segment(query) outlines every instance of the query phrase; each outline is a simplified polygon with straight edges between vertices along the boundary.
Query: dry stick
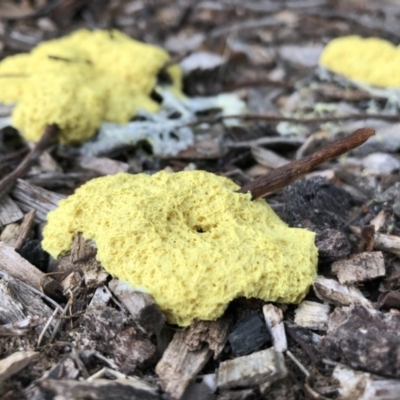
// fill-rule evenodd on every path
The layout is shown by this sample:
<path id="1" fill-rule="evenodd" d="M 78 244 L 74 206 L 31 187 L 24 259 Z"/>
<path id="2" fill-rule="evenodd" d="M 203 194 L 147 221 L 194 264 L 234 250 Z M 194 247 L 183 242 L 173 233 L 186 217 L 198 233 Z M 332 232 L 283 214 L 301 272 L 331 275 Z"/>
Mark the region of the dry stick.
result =
<path id="1" fill-rule="evenodd" d="M 253 199 L 267 196 L 285 187 L 307 173 L 311 171 L 321 164 L 331 160 L 363 144 L 367 139 L 376 133 L 373 129 L 365 128 L 357 130 L 348 136 L 333 143 L 310 155 L 291 162 L 266 174 L 243 186 L 238 192 L 244 193 L 251 192 Z"/>
<path id="2" fill-rule="evenodd" d="M 53 142 L 59 132 L 59 128 L 56 124 L 53 124 L 46 126 L 45 131 L 40 139 L 33 148 L 27 155 L 14 171 L 4 177 L 0 182 L 0 198 L 6 194 L 11 188 L 17 179 L 22 177 L 26 173 L 30 167 L 32 162 Z"/>
<path id="3" fill-rule="evenodd" d="M 291 122 L 289 123 L 305 124 L 333 122 L 372 119 L 382 120 L 392 122 L 400 122 L 400 115 L 376 114 L 350 114 L 339 116 L 332 116 L 320 117 L 304 118 L 288 117 L 276 115 L 260 114 L 234 114 L 232 115 L 220 115 L 216 117 L 202 118 L 196 121 L 182 126 L 196 126 L 204 123 L 215 124 L 227 119 L 235 119 L 259 121 L 264 121 L 268 123 Z"/>

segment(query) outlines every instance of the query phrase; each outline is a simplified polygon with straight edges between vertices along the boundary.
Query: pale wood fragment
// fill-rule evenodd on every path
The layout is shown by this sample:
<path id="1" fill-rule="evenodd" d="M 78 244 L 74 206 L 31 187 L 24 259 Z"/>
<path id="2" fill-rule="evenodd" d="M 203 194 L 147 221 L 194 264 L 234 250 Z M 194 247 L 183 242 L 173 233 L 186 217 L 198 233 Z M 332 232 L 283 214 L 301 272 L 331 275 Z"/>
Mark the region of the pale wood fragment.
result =
<path id="1" fill-rule="evenodd" d="M 7 225 L 6 225 L 0 235 L 0 241 L 4 242 L 9 245 L 10 245 L 15 241 L 18 236 L 19 228 L 19 223 L 12 223 Z"/>
<path id="2" fill-rule="evenodd" d="M 253 146 L 255 147 L 251 147 L 251 152 L 257 162 L 263 166 L 269 168 L 274 168 L 272 169 L 279 168 L 291 161 L 279 155 L 274 151 L 257 146 Z"/>
<path id="3" fill-rule="evenodd" d="M 295 323 L 300 326 L 305 328 L 317 330 L 326 330 L 328 322 L 330 311 L 329 305 L 316 302 L 312 301 L 303 301 L 298 307 L 295 312 Z"/>
<path id="4" fill-rule="evenodd" d="M 19 225 L 16 237 L 11 241 L 7 244 L 16 249 L 17 249 L 21 248 L 24 243 L 30 235 L 33 227 L 36 214 L 36 210 L 33 209 L 27 213 L 22 220 L 21 224 Z"/>
<path id="5" fill-rule="evenodd" d="M 108 285 L 110 289 L 128 310 L 132 316 L 135 322 L 139 324 L 145 331 L 156 333 L 160 332 L 165 323 L 166 318 L 157 305 L 151 295 L 133 288 L 131 285 L 126 282 L 121 281 L 117 279 L 112 279 Z"/>
<path id="6" fill-rule="evenodd" d="M 128 163 L 123 162 L 115 160 L 105 157 L 84 157 L 79 160 L 79 165 L 83 168 L 88 170 L 93 171 L 101 175 L 111 175 L 116 174 L 120 172 L 127 172 L 130 167 Z"/>
<path id="7" fill-rule="evenodd" d="M 286 376 L 287 372 L 284 361 L 284 357 L 282 353 L 277 351 L 273 348 L 269 348 L 249 355 L 222 362 L 219 367 L 217 374 L 217 385 L 220 390 L 238 387 L 245 387 L 270 384 Z"/>
<path id="8" fill-rule="evenodd" d="M 8 195 L 3 195 L 5 196 L 0 197 L 0 227 L 18 221 L 23 218 L 23 214 L 21 210 L 18 206 Z"/>
<path id="9" fill-rule="evenodd" d="M 273 340 L 273 344 L 276 351 L 283 352 L 287 350 L 287 340 L 284 327 L 283 320 L 283 315 L 282 310 L 272 304 L 267 304 L 263 306 L 263 312 L 267 327 L 270 333 Z"/>
<path id="10" fill-rule="evenodd" d="M 48 295 L 54 297 L 60 294 L 62 290 L 60 285 L 55 280 L 49 276 L 47 276 L 37 268 L 31 264 L 21 256 L 10 246 L 0 241 L 0 270 L 12 277 L 19 280 L 36 289 L 42 291 Z"/>
<path id="11" fill-rule="evenodd" d="M 368 307 L 372 306 L 369 300 L 364 297 L 360 290 L 355 287 L 351 285 L 343 285 L 335 280 L 326 278 L 319 276 L 314 282 L 314 290 L 318 298 L 327 303 L 337 305 L 349 305 L 355 303 L 359 303 L 364 305 Z"/>
<path id="12" fill-rule="evenodd" d="M 39 352 L 29 351 L 18 351 L 5 358 L 0 361 L 0 382 L 8 378 L 17 373 L 26 367 L 34 360 L 39 356 Z"/>
<path id="13" fill-rule="evenodd" d="M 385 264 L 382 252 L 378 251 L 379 252 L 366 252 L 355 254 L 346 259 L 339 260 L 333 263 L 331 267 L 333 273 L 337 276 L 340 283 L 349 283 L 362 282 L 380 277 L 385 275 Z"/>
<path id="14" fill-rule="evenodd" d="M 213 352 L 205 342 L 200 349 L 193 351 L 190 350 L 186 343 L 187 331 L 179 331 L 175 333 L 173 340 L 170 343 L 156 367 L 156 372 L 160 378 L 162 388 L 174 399 L 181 399 L 184 393 L 189 384 L 201 370 L 206 363 L 211 357 Z"/>
<path id="15" fill-rule="evenodd" d="M 62 168 L 58 162 L 52 156 L 49 151 L 45 151 L 40 155 L 39 160 L 40 166 L 42 171 L 45 172 L 63 172 Z"/>
<path id="16" fill-rule="evenodd" d="M 48 212 L 54 210 L 57 206 L 59 201 L 67 197 L 67 196 L 46 190 L 38 186 L 33 185 L 22 179 L 18 179 L 11 194 L 19 206 L 24 212 L 28 212 L 34 208 L 36 211 L 36 222 L 44 222 Z"/>

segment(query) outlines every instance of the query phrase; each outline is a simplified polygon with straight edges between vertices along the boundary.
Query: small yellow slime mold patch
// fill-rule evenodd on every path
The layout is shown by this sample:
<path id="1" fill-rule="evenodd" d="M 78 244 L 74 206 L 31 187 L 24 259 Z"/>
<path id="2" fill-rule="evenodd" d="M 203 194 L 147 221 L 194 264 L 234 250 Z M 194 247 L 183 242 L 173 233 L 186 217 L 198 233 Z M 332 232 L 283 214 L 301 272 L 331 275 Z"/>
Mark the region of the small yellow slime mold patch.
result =
<path id="1" fill-rule="evenodd" d="M 342 75 L 349 79 L 374 86 L 386 88 L 400 87 L 400 75 L 399 71 L 400 59 L 400 47 L 396 46 L 385 40 L 377 38 L 370 38 L 366 39 L 356 36 L 339 37 L 333 40 L 326 46 L 321 55 L 320 60 L 320 65 L 331 71 Z"/>
<path id="2" fill-rule="evenodd" d="M 82 232 L 85 238 L 93 240 L 98 248 L 97 258 L 110 274 L 150 293 L 166 315 L 170 323 L 187 326 L 195 319 L 214 320 L 222 314 L 231 300 L 240 296 L 258 298 L 268 301 L 296 303 L 302 300 L 316 276 L 317 252 L 314 242 L 314 233 L 304 229 L 290 228 L 278 217 L 264 200 L 251 201 L 251 194 L 237 194 L 238 186 L 226 178 L 202 171 L 189 171 L 172 174 L 162 171 L 152 176 L 143 174 L 133 175 L 124 173 L 93 179 L 78 189 L 75 194 L 60 202 L 59 207 L 48 214 L 48 223 L 44 230 L 43 248 L 56 258 L 70 249 L 74 232 Z"/>
<path id="3" fill-rule="evenodd" d="M 107 31 L 96 31 L 80 30 L 69 36 L 41 43 L 28 54 L 7 57 L 0 64 L 1 85 L 0 100 L 5 103 L 17 103 L 12 118 L 13 125 L 21 131 L 27 140 L 38 141 L 42 135 L 47 124 L 55 123 L 61 128 L 60 143 L 80 143 L 92 137 L 102 121 L 126 123 L 141 109 L 151 112 L 157 112 L 160 106 L 149 97 L 157 79 L 157 75 L 170 57 L 165 51 L 160 48 L 133 40 L 117 30 Z M 178 66 L 172 66 L 166 70 L 171 78 L 174 90 L 179 91 L 181 87 L 181 72 Z"/>

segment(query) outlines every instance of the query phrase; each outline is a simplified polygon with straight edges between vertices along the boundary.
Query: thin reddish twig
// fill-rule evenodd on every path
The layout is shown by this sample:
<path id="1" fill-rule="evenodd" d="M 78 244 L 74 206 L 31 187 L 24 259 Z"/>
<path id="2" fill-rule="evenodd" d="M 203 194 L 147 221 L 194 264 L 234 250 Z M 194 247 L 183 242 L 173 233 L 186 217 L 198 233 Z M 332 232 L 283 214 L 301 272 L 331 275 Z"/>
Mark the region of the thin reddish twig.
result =
<path id="1" fill-rule="evenodd" d="M 239 192 L 244 193 L 251 192 L 253 199 L 267 196 L 287 186 L 307 173 L 324 163 L 338 157 L 343 154 L 363 144 L 370 137 L 376 133 L 373 129 L 365 128 L 357 130 L 348 136 L 333 143 L 310 155 L 284 165 L 274 170 L 269 173 L 258 178 L 242 187 Z"/>

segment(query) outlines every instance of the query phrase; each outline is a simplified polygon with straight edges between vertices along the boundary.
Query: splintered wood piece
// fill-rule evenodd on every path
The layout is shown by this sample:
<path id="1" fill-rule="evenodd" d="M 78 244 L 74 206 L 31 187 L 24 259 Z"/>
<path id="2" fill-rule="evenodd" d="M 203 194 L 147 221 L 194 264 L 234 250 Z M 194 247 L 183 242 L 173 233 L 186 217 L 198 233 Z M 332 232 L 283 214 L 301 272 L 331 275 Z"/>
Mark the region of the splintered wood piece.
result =
<path id="1" fill-rule="evenodd" d="M 0 280 L 0 296 L 1 300 L 0 305 L 0 319 L 3 324 L 7 324 L 2 327 L 8 326 L 7 332 L 13 329 L 26 329 L 30 327 L 35 327 L 36 332 L 41 332 L 43 327 L 37 327 L 41 320 L 48 321 L 52 315 L 53 311 L 48 305 L 44 303 L 40 296 L 32 292 L 29 288 L 18 281 L 6 276 Z M 52 328 L 55 325 L 54 320 L 51 324 Z M 1 332 L 5 332 L 3 328 Z"/>
<path id="2" fill-rule="evenodd" d="M 17 223 L 12 223 L 7 225 L 6 225 L 0 235 L 0 241 L 5 243 L 11 246 L 12 247 L 14 247 L 13 244 L 18 236 L 19 228 L 20 225 Z"/>
<path id="3" fill-rule="evenodd" d="M 224 316 L 215 321 L 201 321 L 193 323 L 189 330 L 176 332 L 173 339 L 170 343 L 156 367 L 156 373 L 160 376 L 162 388 L 174 399 L 180 399 L 184 394 L 189 384 L 201 370 L 205 364 L 213 354 L 219 354 L 222 350 L 226 342 L 231 319 L 229 316 Z"/>
<path id="4" fill-rule="evenodd" d="M 0 227 L 18 221 L 23 218 L 23 214 L 21 210 L 18 206 L 7 194 L 0 198 Z"/>
<path id="5" fill-rule="evenodd" d="M 53 192 L 31 184 L 23 180 L 18 179 L 12 192 L 13 197 L 19 206 L 24 212 L 28 212 L 35 208 L 36 212 L 36 216 L 35 221 L 40 223 L 45 221 L 48 212 L 54 210 L 57 206 L 59 201 L 67 197 L 67 196 Z"/>
<path id="6" fill-rule="evenodd" d="M 192 323 L 185 337 L 185 343 L 191 351 L 200 350 L 205 342 L 214 353 L 214 359 L 216 359 L 224 349 L 227 339 L 229 329 L 233 318 L 229 315 L 225 315 L 215 321 L 196 321 Z"/>
<path id="7" fill-rule="evenodd" d="M 355 303 L 359 303 L 364 305 L 368 307 L 372 306 L 369 300 L 364 297 L 360 290 L 351 285 L 343 285 L 335 280 L 326 278 L 319 276 L 314 282 L 314 290 L 318 298 L 325 302 L 330 304 L 346 306 Z"/>
<path id="8" fill-rule="evenodd" d="M 273 344 L 276 351 L 283 352 L 287 350 L 287 340 L 284 327 L 283 320 L 283 314 L 282 310 L 275 306 L 271 304 L 267 304 L 263 306 L 263 312 L 267 327 L 270 333 L 273 340 Z"/>
<path id="9" fill-rule="evenodd" d="M 359 304 L 355 304 L 347 308 L 338 308 L 331 314 L 326 335 L 321 341 L 321 350 L 326 357 L 350 366 L 356 369 L 377 374 L 388 377 L 400 378 L 400 357 L 398 357 L 400 345 L 400 337 L 398 333 L 400 330 L 400 313 L 387 313 L 385 314 L 372 308 L 368 308 Z"/>
<path id="10" fill-rule="evenodd" d="M 222 390 L 240 387 L 247 387 L 270 384 L 286 376 L 287 372 L 284 360 L 284 356 L 281 352 L 277 352 L 274 348 L 269 348 L 249 355 L 222 362 L 219 367 L 217 374 L 217 387 Z"/>
<path id="11" fill-rule="evenodd" d="M 206 343 L 200 349 L 193 351 L 190 350 L 186 343 L 187 332 L 183 331 L 177 331 L 167 349 L 158 363 L 156 367 L 156 372 L 160 378 L 162 388 L 174 399 L 181 399 L 189 384 L 201 370 L 206 363 L 211 357 L 213 352 Z"/>
<path id="12" fill-rule="evenodd" d="M 38 352 L 30 351 L 18 351 L 3 359 L 0 362 L 0 382 L 8 378 L 17 373 L 30 364 L 34 360 L 38 358 L 39 354 Z"/>
<path id="13" fill-rule="evenodd" d="M 10 246 L 0 241 L 0 270 L 12 277 L 19 280 L 36 289 L 43 292 L 51 297 L 57 297 L 62 292 L 62 288 L 54 279 L 49 276 L 47 276 L 37 268 L 31 264 L 21 256 Z"/>
<path id="14" fill-rule="evenodd" d="M 386 234 L 380 233 L 375 233 L 373 237 L 374 241 L 374 248 L 379 250 L 383 250 L 389 252 L 398 256 L 400 256 L 400 237 L 393 235 Z M 350 230 L 357 235 L 360 236 L 362 231 L 360 227 L 350 226 Z"/>
<path id="15" fill-rule="evenodd" d="M 337 261 L 332 264 L 331 268 L 332 272 L 337 276 L 340 283 L 349 283 L 362 282 L 380 277 L 385 275 L 385 264 L 382 252 L 366 252 L 353 255 L 347 259 Z"/>
<path id="16" fill-rule="evenodd" d="M 267 196 L 285 187 L 322 164 L 331 160 L 363 144 L 370 137 L 376 133 L 373 129 L 365 128 L 357 130 L 345 138 L 339 140 L 306 157 L 293 161 L 278 168 L 265 175 L 258 178 L 242 187 L 238 192 L 245 193 L 250 192 L 253 199 Z"/>
<path id="17" fill-rule="evenodd" d="M 85 239 L 81 233 L 79 233 L 74 236 L 70 254 L 70 262 L 74 268 L 80 270 L 83 274 L 86 286 L 90 288 L 95 288 L 105 284 L 109 275 L 96 258 L 97 252 L 97 248 L 94 246 L 92 241 Z"/>
<path id="18" fill-rule="evenodd" d="M 300 326 L 306 328 L 316 330 L 326 330 L 328 322 L 329 317 L 330 309 L 329 305 L 311 301 L 303 301 L 298 307 L 295 312 L 295 323 Z"/>
<path id="19" fill-rule="evenodd" d="M 151 295 L 142 291 L 137 290 L 127 283 L 113 278 L 108 285 L 110 289 L 121 302 L 126 307 L 136 323 L 142 327 L 146 332 L 159 333 L 166 322 L 166 318 L 157 305 Z"/>
<path id="20" fill-rule="evenodd" d="M 21 223 L 17 228 L 13 237 L 6 241 L 8 245 L 18 250 L 24 243 L 29 236 L 33 227 L 36 211 L 33 209 L 24 216 Z"/>

